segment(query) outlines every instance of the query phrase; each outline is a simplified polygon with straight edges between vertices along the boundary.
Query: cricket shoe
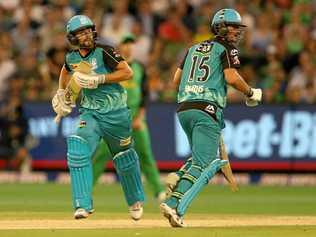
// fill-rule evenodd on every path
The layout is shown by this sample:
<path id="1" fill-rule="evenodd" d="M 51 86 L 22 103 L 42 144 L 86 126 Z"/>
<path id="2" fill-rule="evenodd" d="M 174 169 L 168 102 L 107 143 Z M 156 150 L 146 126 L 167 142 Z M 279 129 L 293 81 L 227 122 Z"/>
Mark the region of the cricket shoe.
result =
<path id="1" fill-rule="evenodd" d="M 130 206 L 129 208 L 129 212 L 132 219 L 136 221 L 140 220 L 143 214 L 143 206 L 142 202 L 137 201 L 137 202 Z"/>
<path id="2" fill-rule="evenodd" d="M 76 209 L 76 210 L 74 214 L 74 218 L 76 219 L 80 219 L 89 218 L 87 217 L 95 211 L 95 209 L 91 209 L 88 211 L 83 208 L 80 208 Z"/>
<path id="3" fill-rule="evenodd" d="M 166 204 L 167 203 L 162 203 L 161 205 L 160 203 L 160 208 L 161 212 L 165 218 L 167 218 L 169 222 L 172 227 L 185 227 L 185 223 L 184 225 L 182 217 L 178 216 L 178 215 L 175 209 L 173 209 Z"/>

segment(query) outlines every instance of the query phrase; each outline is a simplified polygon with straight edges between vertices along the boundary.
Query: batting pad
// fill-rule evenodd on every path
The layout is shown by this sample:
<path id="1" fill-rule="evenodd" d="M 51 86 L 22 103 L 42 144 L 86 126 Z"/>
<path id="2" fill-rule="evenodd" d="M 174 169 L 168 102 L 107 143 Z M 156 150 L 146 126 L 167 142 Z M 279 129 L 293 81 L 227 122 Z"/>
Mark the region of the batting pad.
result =
<path id="1" fill-rule="evenodd" d="M 177 211 L 178 215 L 182 216 L 185 214 L 186 210 L 192 201 L 196 196 L 209 181 L 216 173 L 221 167 L 227 164 L 227 160 L 214 159 L 216 160 L 212 161 L 210 165 L 203 171 L 198 179 L 194 183 L 189 190 L 185 192 L 179 203 L 177 207 Z"/>
<path id="2" fill-rule="evenodd" d="M 179 177 L 181 177 L 189 170 L 192 165 L 192 157 L 191 157 L 189 158 L 188 158 L 184 165 L 176 172 Z"/>
<path id="3" fill-rule="evenodd" d="M 90 148 L 86 140 L 78 136 L 73 135 L 68 137 L 67 140 L 68 151 L 67 154 L 67 161 L 70 172 L 71 180 L 72 192 L 73 206 L 76 210 L 78 207 L 83 208 L 88 211 L 93 209 L 92 204 L 92 180 L 93 182 L 92 167 L 90 157 Z"/>
<path id="4" fill-rule="evenodd" d="M 139 201 L 143 202 L 145 198 L 143 187 L 141 179 L 141 175 L 138 157 L 137 154 L 133 148 L 124 151 L 117 154 L 113 157 L 114 164 L 125 196 L 125 198 L 129 206 L 130 206 L 136 202 Z"/>

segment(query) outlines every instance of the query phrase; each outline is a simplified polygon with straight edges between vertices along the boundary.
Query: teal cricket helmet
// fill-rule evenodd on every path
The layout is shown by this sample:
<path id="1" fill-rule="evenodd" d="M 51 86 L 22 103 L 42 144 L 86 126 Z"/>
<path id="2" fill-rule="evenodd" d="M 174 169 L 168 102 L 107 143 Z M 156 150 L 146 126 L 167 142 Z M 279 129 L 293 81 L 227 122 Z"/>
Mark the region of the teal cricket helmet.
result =
<path id="1" fill-rule="evenodd" d="M 96 39 L 97 35 L 96 28 L 95 30 L 95 25 L 92 20 L 88 17 L 84 15 L 75 15 L 68 21 L 66 27 L 67 37 L 69 41 L 72 45 L 78 45 L 78 40 L 75 35 L 75 33 L 79 31 L 84 29 L 91 28 L 92 30 L 94 39 Z"/>
<path id="2" fill-rule="evenodd" d="M 214 34 L 217 35 L 224 36 L 228 33 L 227 26 L 247 27 L 245 26 L 247 25 L 242 24 L 242 20 L 240 15 L 236 10 L 227 8 L 228 9 L 222 9 L 216 12 L 212 19 L 211 25 L 211 29 Z"/>

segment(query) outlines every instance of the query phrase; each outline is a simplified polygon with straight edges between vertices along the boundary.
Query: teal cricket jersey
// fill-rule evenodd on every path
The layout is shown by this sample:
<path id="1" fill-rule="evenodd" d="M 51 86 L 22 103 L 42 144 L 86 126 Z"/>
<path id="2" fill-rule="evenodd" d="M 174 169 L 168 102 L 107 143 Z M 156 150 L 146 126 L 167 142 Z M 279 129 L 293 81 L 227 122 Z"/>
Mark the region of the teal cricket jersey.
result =
<path id="1" fill-rule="evenodd" d="M 106 113 L 110 111 L 116 110 L 127 107 L 127 94 L 124 88 L 118 83 L 110 83 L 108 84 L 103 84 L 99 85 L 97 89 L 82 89 L 81 96 L 80 107 L 83 108 L 96 110 L 100 113 Z M 79 50 L 74 50 L 67 53 L 65 57 L 65 67 L 69 73 L 73 73 L 74 68 L 82 61 L 87 61 L 92 67 L 92 74 L 105 74 L 113 72 L 120 61 L 125 60 L 110 46 L 97 43 L 95 48 L 93 49 L 84 57 L 80 55 Z"/>
<path id="2" fill-rule="evenodd" d="M 180 82 L 178 94 L 178 102 L 180 103 L 188 101 L 203 101 L 216 103 L 221 108 L 225 108 L 226 106 L 227 84 L 224 75 L 224 69 L 229 68 L 240 68 L 240 62 L 238 56 L 238 51 L 234 45 L 230 44 L 218 37 L 213 40 L 204 41 L 189 48 L 185 57 L 180 66 L 182 70 L 181 82 Z"/>

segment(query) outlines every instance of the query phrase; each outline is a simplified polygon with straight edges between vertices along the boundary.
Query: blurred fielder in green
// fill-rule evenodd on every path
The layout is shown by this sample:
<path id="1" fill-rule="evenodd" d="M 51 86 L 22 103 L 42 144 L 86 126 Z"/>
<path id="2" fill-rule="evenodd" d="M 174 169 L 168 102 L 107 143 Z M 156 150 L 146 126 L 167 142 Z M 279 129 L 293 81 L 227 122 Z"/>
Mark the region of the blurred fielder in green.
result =
<path id="1" fill-rule="evenodd" d="M 121 82 L 121 84 L 127 91 L 127 104 L 131 111 L 132 121 L 132 130 L 133 128 L 132 136 L 134 140 L 134 146 L 136 151 L 140 158 L 140 162 L 141 170 L 145 176 L 154 195 L 160 202 L 164 200 L 165 196 L 164 188 L 160 180 L 159 172 L 152 151 L 149 132 L 146 122 L 145 115 L 145 103 L 147 95 L 147 89 L 146 76 L 144 66 L 135 60 L 132 55 L 132 47 L 135 41 L 134 35 L 128 35 L 123 38 L 119 47 L 120 52 L 128 63 L 134 74 L 133 80 Z M 101 141 L 93 158 L 93 177 L 94 186 L 103 172 L 105 163 L 111 160 L 112 158 L 110 151 L 104 141 Z"/>
<path id="2" fill-rule="evenodd" d="M 175 174 L 173 182 L 167 183 L 172 192 L 168 197 L 160 206 L 161 212 L 168 219 L 171 227 L 184 227 L 182 219 L 192 201 L 215 174 L 220 169 L 227 164 L 227 160 L 222 160 L 217 158 L 217 153 L 220 141 L 221 131 L 225 126 L 223 115 L 223 111 L 226 106 L 227 86 L 228 84 L 244 94 L 246 97 L 246 106 L 256 106 L 261 101 L 262 93 L 261 89 L 255 89 L 250 87 L 239 74 L 237 70 L 240 66 L 237 45 L 242 38 L 245 25 L 243 25 L 239 13 L 233 9 L 221 9 L 215 14 L 211 23 L 211 29 L 215 36 L 214 40 L 207 40 L 192 46 L 187 50 L 187 54 L 175 73 L 173 81 L 178 87 L 178 101 L 179 105 L 177 113 L 181 126 L 186 134 L 192 151 L 192 159 L 188 159 L 183 167 Z"/>

